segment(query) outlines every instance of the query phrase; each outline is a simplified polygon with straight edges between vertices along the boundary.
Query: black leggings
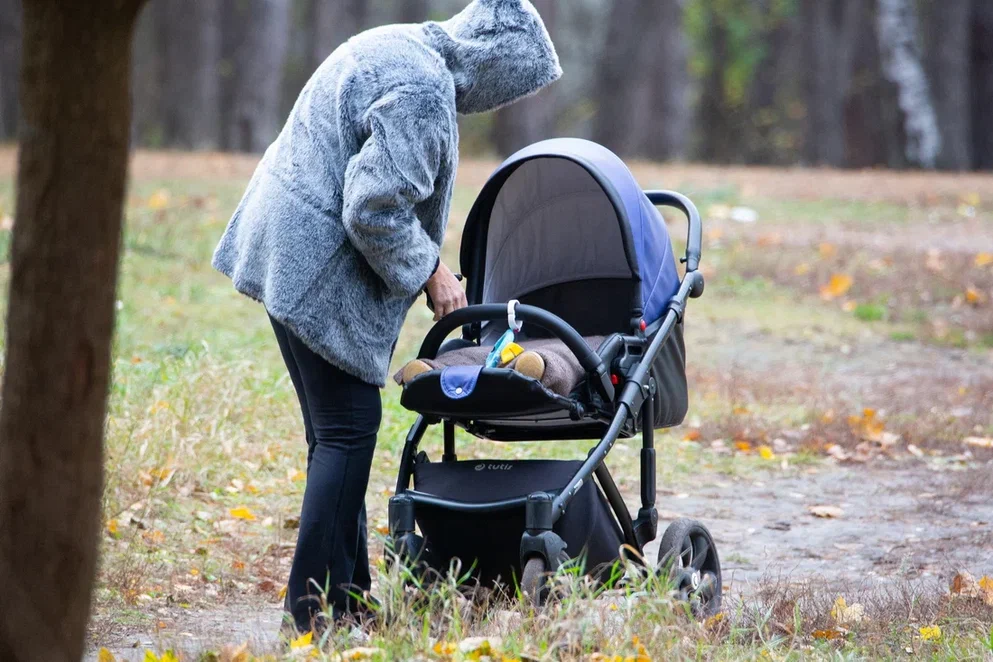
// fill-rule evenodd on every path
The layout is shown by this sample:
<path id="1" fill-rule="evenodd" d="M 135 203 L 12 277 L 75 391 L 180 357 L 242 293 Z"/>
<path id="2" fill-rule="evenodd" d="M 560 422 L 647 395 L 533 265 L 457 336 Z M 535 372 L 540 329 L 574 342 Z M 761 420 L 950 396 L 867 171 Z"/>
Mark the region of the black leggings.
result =
<path id="1" fill-rule="evenodd" d="M 301 406 L 308 446 L 306 487 L 296 548 L 288 584 L 286 607 L 300 630 L 310 630 L 314 616 L 321 610 L 321 596 L 326 594 L 328 604 L 336 618 L 359 607 L 349 594 L 368 592 L 371 587 L 367 542 L 366 512 L 364 502 L 382 412 L 379 387 L 364 382 L 335 367 L 305 346 L 303 342 L 276 320 L 269 317 Z"/>

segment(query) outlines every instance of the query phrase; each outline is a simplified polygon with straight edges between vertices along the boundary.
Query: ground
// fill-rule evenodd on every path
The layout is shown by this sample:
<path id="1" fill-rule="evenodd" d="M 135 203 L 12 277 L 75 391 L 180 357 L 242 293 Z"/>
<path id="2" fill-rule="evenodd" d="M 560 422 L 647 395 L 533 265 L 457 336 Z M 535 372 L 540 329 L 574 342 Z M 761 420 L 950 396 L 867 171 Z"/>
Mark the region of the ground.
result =
<path id="1" fill-rule="evenodd" d="M 687 422 L 659 436 L 660 507 L 664 521 L 682 515 L 702 520 L 715 535 L 725 571 L 725 619 L 700 628 L 664 601 L 649 615 L 637 611 L 646 599 L 569 601 L 553 608 L 567 629 L 508 605 L 463 621 L 441 608 L 422 637 L 396 643 L 380 630 L 369 644 L 405 656 L 446 657 L 429 642 L 500 633 L 508 656 L 583 658 L 595 653 L 634 655 L 641 644 L 652 657 L 860 656 L 914 654 L 976 657 L 993 654 L 993 605 L 949 588 L 958 574 L 993 575 L 993 507 L 987 497 L 993 451 L 993 178 L 969 175 L 635 165 L 635 173 L 645 188 L 674 188 L 692 196 L 704 213 L 706 294 L 688 308 L 686 332 L 691 403 Z M 303 484 L 303 443 L 294 399 L 264 314 L 209 268 L 210 254 L 256 162 L 251 157 L 139 153 L 133 163 L 108 426 L 103 558 L 91 631 L 91 656 L 105 646 L 119 658 L 144 659 L 144 650 L 215 651 L 232 660 L 242 643 L 255 652 L 280 651 L 275 635 Z M 370 526 L 382 532 L 403 436 L 413 417 L 399 407 L 396 387 L 384 390 L 385 417 L 369 496 Z M 587 447 L 579 443 L 504 445 L 460 437 L 460 453 L 473 457 L 582 457 Z M 455 267 L 461 221 L 494 163 L 468 162 L 460 173 L 445 257 Z M 616 445 L 608 463 L 632 505 L 637 504 L 637 440 Z M 0 150 L 0 248 L 8 246 L 13 193 L 13 153 Z M 397 364 L 412 356 L 431 319 L 420 305 L 411 312 L 399 346 Z M 832 607 L 839 596 L 866 613 L 857 620 Z M 669 217 L 672 236 L 682 242 L 683 221 Z M 606 608 L 595 635 L 583 628 Z M 334 638 L 339 649 L 358 644 Z"/>

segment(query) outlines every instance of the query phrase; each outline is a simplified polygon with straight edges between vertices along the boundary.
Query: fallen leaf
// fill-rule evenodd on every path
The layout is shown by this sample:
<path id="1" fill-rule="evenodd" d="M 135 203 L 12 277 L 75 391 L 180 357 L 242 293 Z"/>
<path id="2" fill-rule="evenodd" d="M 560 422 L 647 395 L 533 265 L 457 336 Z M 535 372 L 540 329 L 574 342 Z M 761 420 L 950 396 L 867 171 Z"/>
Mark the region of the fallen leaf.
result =
<path id="1" fill-rule="evenodd" d="M 966 445 L 981 448 L 993 449 L 993 438 L 987 437 L 970 437 L 972 436 L 964 438 L 963 443 Z"/>
<path id="2" fill-rule="evenodd" d="M 843 637 L 845 633 L 844 631 L 836 628 L 830 628 L 826 629 L 816 630 L 812 633 L 813 638 L 820 640 L 835 640 Z"/>
<path id="3" fill-rule="evenodd" d="M 732 410 L 733 415 L 745 415 L 749 413 L 749 409 L 742 405 L 735 405 Z"/>
<path id="4" fill-rule="evenodd" d="M 815 505 L 807 507 L 809 512 L 816 517 L 823 518 L 841 518 L 844 514 L 844 510 L 837 506 L 827 505 Z"/>
<path id="5" fill-rule="evenodd" d="M 106 528 L 108 532 L 111 536 L 116 538 L 118 535 L 118 523 L 116 519 L 112 519 L 107 522 Z"/>
<path id="6" fill-rule="evenodd" d="M 236 646 L 232 644 L 226 645 L 222 650 L 220 659 L 226 662 L 249 662 L 254 659 L 248 652 L 248 643 L 244 642 Z"/>
<path id="7" fill-rule="evenodd" d="M 982 268 L 993 264 L 993 253 L 981 252 L 976 255 L 974 261 L 974 265 L 978 268 Z"/>
<path id="8" fill-rule="evenodd" d="M 170 199 L 169 192 L 164 189 L 159 189 L 150 196 L 147 202 L 147 206 L 150 210 L 157 211 L 161 210 L 167 207 Z"/>
<path id="9" fill-rule="evenodd" d="M 450 642 L 437 641 L 432 648 L 432 651 L 439 656 L 450 656 L 456 653 L 459 649 L 458 645 Z"/>
<path id="10" fill-rule="evenodd" d="M 299 518 L 289 517 L 284 519 L 283 526 L 284 529 L 294 530 L 299 528 L 300 524 Z"/>
<path id="11" fill-rule="evenodd" d="M 940 641 L 942 634 L 940 627 L 936 625 L 931 626 L 926 626 L 919 628 L 919 632 L 923 640 L 928 641 Z"/>
<path id="12" fill-rule="evenodd" d="M 916 457 L 920 458 L 924 457 L 924 452 L 920 448 L 913 444 L 909 444 L 907 447 L 907 451 Z"/>
<path id="13" fill-rule="evenodd" d="M 978 306 L 982 304 L 986 301 L 986 295 L 979 290 L 973 287 L 968 287 L 965 292 L 965 300 L 969 305 Z"/>
<path id="14" fill-rule="evenodd" d="M 750 453 L 753 447 L 751 443 L 747 441 L 735 441 L 735 447 L 739 452 L 746 453 Z"/>
<path id="15" fill-rule="evenodd" d="M 782 245 L 783 241 L 783 236 L 779 233 L 767 233 L 759 236 L 756 242 L 759 247 L 773 247 Z"/>
<path id="16" fill-rule="evenodd" d="M 853 279 L 849 276 L 845 274 L 833 274 L 828 283 L 820 288 L 820 294 L 822 299 L 829 300 L 843 296 L 850 290 L 853 284 Z"/>
<path id="17" fill-rule="evenodd" d="M 501 644 L 501 639 L 496 637 L 470 637 L 461 641 L 458 647 L 459 651 L 465 655 L 489 656 L 493 655 L 494 651 L 498 650 Z"/>
<path id="18" fill-rule="evenodd" d="M 245 563 L 242 561 L 236 560 L 232 562 L 232 568 L 235 570 L 239 571 L 243 571 L 245 567 Z"/>
<path id="19" fill-rule="evenodd" d="M 290 642 L 290 646 L 291 650 L 298 650 L 306 648 L 310 646 L 313 638 L 313 631 L 309 631 L 306 633 L 301 635 Z"/>
<path id="20" fill-rule="evenodd" d="M 865 408 L 861 416 L 849 416 L 848 423 L 854 434 L 867 441 L 882 442 L 882 437 L 885 425 L 883 421 L 876 416 L 876 410 L 869 408 Z"/>
<path id="21" fill-rule="evenodd" d="M 306 478 L 306 473 L 301 470 L 294 471 L 290 470 L 288 473 L 288 480 L 294 482 L 304 481 Z"/>
<path id="22" fill-rule="evenodd" d="M 368 647 L 359 647 L 347 650 L 335 658 L 344 661 L 353 660 L 368 660 L 382 657 L 384 651 L 380 648 Z"/>
<path id="23" fill-rule="evenodd" d="M 981 590 L 981 594 L 984 602 L 989 606 L 993 606 L 993 577 L 988 576 L 984 576 L 977 582 L 978 586 Z"/>
<path id="24" fill-rule="evenodd" d="M 761 458 L 765 460 L 770 460 L 775 459 L 776 456 L 771 447 L 764 445 L 758 447 L 758 452 Z"/>
<path id="25" fill-rule="evenodd" d="M 247 508 L 243 506 L 237 507 L 230 510 L 229 513 L 233 518 L 240 519 L 250 521 L 256 520 L 256 516 Z"/>
<path id="26" fill-rule="evenodd" d="M 855 603 L 849 606 L 843 596 L 838 596 L 830 612 L 830 615 L 834 621 L 840 625 L 846 625 L 860 622 L 864 620 L 864 608 L 861 604 Z"/>
<path id="27" fill-rule="evenodd" d="M 164 542 L 165 536 L 163 532 L 158 530 L 153 530 L 151 531 L 147 531 L 142 533 L 142 538 L 147 542 L 154 545 L 160 544 Z"/>
<path id="28" fill-rule="evenodd" d="M 701 437 L 701 430 L 693 428 L 687 431 L 684 437 L 684 441 L 698 441 Z"/>
<path id="29" fill-rule="evenodd" d="M 822 258 L 828 258 L 836 254 L 837 250 L 835 245 L 827 242 L 823 242 L 818 245 L 818 252 Z"/>
<path id="30" fill-rule="evenodd" d="M 981 203 L 981 197 L 977 192 L 973 192 L 962 195 L 961 202 L 972 207 L 979 207 Z"/>
<path id="31" fill-rule="evenodd" d="M 279 591 L 277 595 L 278 600 L 279 599 L 284 599 L 286 595 L 288 590 L 288 586 L 284 585 Z"/>
<path id="32" fill-rule="evenodd" d="M 116 658 L 108 649 L 104 647 L 99 649 L 97 658 L 98 662 L 116 662 Z"/>

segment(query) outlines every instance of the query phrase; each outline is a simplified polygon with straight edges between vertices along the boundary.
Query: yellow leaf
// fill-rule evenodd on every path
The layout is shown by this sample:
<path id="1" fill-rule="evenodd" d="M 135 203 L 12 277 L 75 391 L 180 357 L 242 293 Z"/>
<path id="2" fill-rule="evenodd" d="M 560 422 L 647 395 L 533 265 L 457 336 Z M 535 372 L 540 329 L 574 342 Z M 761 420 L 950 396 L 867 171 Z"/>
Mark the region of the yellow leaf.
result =
<path id="1" fill-rule="evenodd" d="M 288 587 L 284 585 L 280 590 L 278 593 L 278 599 L 284 599 L 287 593 Z"/>
<path id="2" fill-rule="evenodd" d="M 291 470 L 288 474 L 288 480 L 295 482 L 304 481 L 306 478 L 306 474 L 303 470 L 298 470 L 294 472 Z"/>
<path id="3" fill-rule="evenodd" d="M 824 640 L 834 640 L 843 637 L 845 633 L 841 630 L 836 628 L 830 628 L 828 629 L 817 630 L 812 633 L 812 635 L 815 639 Z"/>
<path id="4" fill-rule="evenodd" d="M 876 413 L 874 409 L 866 408 L 863 412 L 862 416 L 849 416 L 848 422 L 853 434 L 867 441 L 880 442 L 883 438 L 885 427 L 884 422 L 876 417 Z"/>
<path id="5" fill-rule="evenodd" d="M 827 242 L 821 242 L 818 247 L 818 252 L 822 258 L 828 258 L 836 254 L 837 250 L 835 245 Z"/>
<path id="6" fill-rule="evenodd" d="M 985 302 L 986 298 L 985 294 L 979 290 L 973 287 L 967 287 L 965 294 L 965 301 L 971 305 L 977 306 Z"/>
<path id="7" fill-rule="evenodd" d="M 116 658 L 108 649 L 104 647 L 99 649 L 97 661 L 99 662 L 116 662 Z"/>
<path id="8" fill-rule="evenodd" d="M 684 441 L 697 441 L 702 437 L 700 429 L 689 429 L 684 436 Z"/>
<path id="9" fill-rule="evenodd" d="M 303 649 L 311 645 L 313 635 L 313 631 L 308 631 L 308 632 L 298 637 L 290 642 L 290 648 L 293 650 Z"/>
<path id="10" fill-rule="evenodd" d="M 856 604 L 848 605 L 846 601 L 842 596 L 838 596 L 830 612 L 832 619 L 840 625 L 844 625 L 861 622 L 864 618 L 864 607 L 860 604 Z"/>
<path id="11" fill-rule="evenodd" d="M 752 450 L 752 444 L 747 441 L 736 441 L 735 446 L 738 451 L 744 453 L 750 453 Z"/>
<path id="12" fill-rule="evenodd" d="M 940 627 L 936 625 L 920 627 L 919 632 L 922 638 L 926 641 L 940 641 L 942 634 Z"/>
<path id="13" fill-rule="evenodd" d="M 806 274 L 810 271 L 810 265 L 807 263 L 799 263 L 794 269 L 794 274 L 798 276 L 802 276 Z"/>
<path id="14" fill-rule="evenodd" d="M 724 620 L 724 612 L 720 612 L 708 618 L 707 618 L 704 624 L 706 628 L 711 629 L 715 627 Z"/>
<path id="15" fill-rule="evenodd" d="M 169 202 L 169 192 L 164 189 L 160 189 L 150 196 L 147 202 L 147 207 L 151 210 L 156 211 L 161 210 L 167 207 Z"/>
<path id="16" fill-rule="evenodd" d="M 232 517 L 249 521 L 253 521 L 256 520 L 256 516 L 247 508 L 243 506 L 230 509 L 229 513 Z"/>
<path id="17" fill-rule="evenodd" d="M 109 534 L 116 538 L 118 535 L 118 523 L 116 519 L 112 519 L 107 522 L 106 528 Z"/>
<path id="18" fill-rule="evenodd" d="M 993 577 L 987 576 L 983 576 L 978 582 L 978 586 L 981 590 L 981 595 L 985 603 L 990 606 L 993 606 Z"/>
<path id="19" fill-rule="evenodd" d="M 379 525 L 375 527 L 375 531 L 381 535 L 385 536 L 389 534 L 390 530 L 388 525 Z"/>
<path id="20" fill-rule="evenodd" d="M 843 274 L 835 274 L 831 276 L 829 283 L 820 288 L 820 294 L 823 299 L 829 300 L 843 296 L 849 291 L 853 284 L 853 280 L 850 276 Z"/>
<path id="21" fill-rule="evenodd" d="M 432 649 L 435 654 L 443 656 L 448 656 L 452 655 L 458 651 L 458 646 L 454 643 L 438 641 L 434 645 Z"/>
<path id="22" fill-rule="evenodd" d="M 159 657 L 151 651 L 145 650 L 144 656 L 143 658 L 143 662 L 160 662 Z"/>
<path id="23" fill-rule="evenodd" d="M 758 447 L 758 452 L 761 458 L 765 460 L 770 460 L 775 459 L 775 454 L 772 449 L 768 445 L 763 445 Z"/>
<path id="24" fill-rule="evenodd" d="M 993 264 L 993 253 L 981 252 L 976 255 L 974 261 L 974 265 L 978 268 L 982 268 Z"/>
<path id="25" fill-rule="evenodd" d="M 737 405 L 733 407 L 732 413 L 736 415 L 744 415 L 750 413 L 747 407 L 741 405 Z"/>

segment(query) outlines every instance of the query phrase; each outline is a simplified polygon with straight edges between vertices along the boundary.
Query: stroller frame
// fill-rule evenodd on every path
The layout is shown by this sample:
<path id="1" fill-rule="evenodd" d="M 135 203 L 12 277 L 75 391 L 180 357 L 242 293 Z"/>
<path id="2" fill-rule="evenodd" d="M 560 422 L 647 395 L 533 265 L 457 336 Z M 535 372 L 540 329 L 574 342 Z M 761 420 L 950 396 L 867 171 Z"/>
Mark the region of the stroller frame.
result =
<path id="1" fill-rule="evenodd" d="M 647 327 L 640 318 L 632 319 L 632 333 L 619 337 L 625 348 L 623 366 L 611 368 L 600 354 L 590 348 L 575 328 L 560 317 L 536 306 L 516 304 L 516 318 L 537 325 L 561 340 L 576 356 L 595 392 L 607 407 L 589 409 L 576 405 L 570 412 L 573 419 L 590 418 L 609 425 L 599 442 L 591 448 L 578 471 L 561 490 L 535 492 L 508 499 L 478 503 L 469 503 L 428 494 L 409 488 L 421 439 L 431 425 L 442 423 L 444 436 L 443 463 L 456 461 L 455 424 L 479 435 L 472 422 L 420 414 L 408 433 L 402 453 L 395 493 L 389 500 L 389 542 L 401 559 L 416 562 L 424 544 L 415 531 L 415 508 L 423 505 L 455 512 L 483 515 L 525 507 L 525 528 L 520 547 L 521 569 L 529 559 L 540 558 L 546 571 L 555 571 L 563 557 L 565 543 L 552 529 L 581 487 L 595 475 L 620 527 L 625 543 L 637 553 L 631 558 L 640 562 L 645 544 L 658 536 L 658 512 L 656 506 L 656 460 L 654 444 L 654 403 L 655 384 L 650 367 L 678 323 L 682 321 L 688 299 L 702 296 L 705 281 L 698 269 L 702 250 L 702 224 L 698 210 L 689 198 L 673 191 L 644 191 L 651 204 L 678 209 L 688 220 L 688 236 L 684 258 L 685 272 L 675 295 L 670 298 L 664 316 Z M 603 461 L 620 436 L 632 436 L 641 428 L 642 446 L 640 454 L 641 508 L 633 518 Z M 464 338 L 478 342 L 480 323 L 507 319 L 507 304 L 477 304 L 455 311 L 436 323 L 424 339 L 418 358 L 435 358 L 448 334 L 462 326 Z"/>

